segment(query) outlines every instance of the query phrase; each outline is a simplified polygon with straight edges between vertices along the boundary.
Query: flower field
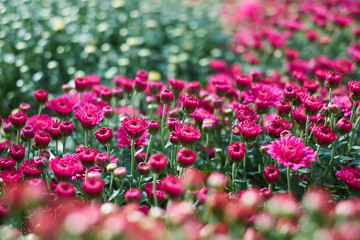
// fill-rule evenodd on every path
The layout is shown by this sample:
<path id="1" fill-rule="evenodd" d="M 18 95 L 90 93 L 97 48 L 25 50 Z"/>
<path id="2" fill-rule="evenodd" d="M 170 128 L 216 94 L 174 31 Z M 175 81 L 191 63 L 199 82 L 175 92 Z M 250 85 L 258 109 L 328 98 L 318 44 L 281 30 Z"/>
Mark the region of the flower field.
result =
<path id="1" fill-rule="evenodd" d="M 268 0 L 178 1 L 166 0 L 126 1 L 116 0 L 99 3 L 93 0 L 71 1 L 13 1 L 1 0 L 0 5 L 1 22 L 0 35 L 1 110 L 0 115 L 0 239 L 155 239 L 235 239 L 360 240 L 360 139 L 359 135 L 360 109 L 360 2 L 356 0 L 289 1 L 283 0 Z"/>

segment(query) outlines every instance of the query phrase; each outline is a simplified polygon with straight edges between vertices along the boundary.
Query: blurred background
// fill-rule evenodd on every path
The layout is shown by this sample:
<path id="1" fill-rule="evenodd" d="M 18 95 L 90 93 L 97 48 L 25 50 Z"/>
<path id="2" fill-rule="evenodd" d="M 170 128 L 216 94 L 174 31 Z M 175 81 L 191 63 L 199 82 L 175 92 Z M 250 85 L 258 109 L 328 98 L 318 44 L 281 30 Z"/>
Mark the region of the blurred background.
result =
<path id="1" fill-rule="evenodd" d="M 205 81 L 209 70 L 208 65 L 211 58 L 215 57 L 231 61 L 236 58 L 234 53 L 227 47 L 228 37 L 222 33 L 218 12 L 221 7 L 221 0 L 193 1 L 163 0 L 159 1 L 149 0 L 105 0 L 101 1 L 93 0 L 18 0 L 14 1 L 0 0 L 0 85 L 1 116 L 7 116 L 13 108 L 17 108 L 21 102 L 33 103 L 33 93 L 36 89 L 43 88 L 54 94 L 61 92 L 61 85 L 68 82 L 76 77 L 94 73 L 101 76 L 106 85 L 111 86 L 113 76 L 118 75 L 125 75 L 133 78 L 138 69 L 158 71 L 161 75 L 161 79 L 174 78 Z"/>

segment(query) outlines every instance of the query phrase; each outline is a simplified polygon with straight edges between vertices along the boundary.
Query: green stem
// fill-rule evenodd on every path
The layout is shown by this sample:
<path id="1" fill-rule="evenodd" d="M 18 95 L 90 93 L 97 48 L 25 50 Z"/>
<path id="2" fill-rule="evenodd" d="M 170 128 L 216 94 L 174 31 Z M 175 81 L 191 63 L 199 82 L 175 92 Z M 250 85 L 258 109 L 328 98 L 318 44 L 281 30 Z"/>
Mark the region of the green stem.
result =
<path id="1" fill-rule="evenodd" d="M 163 125 L 165 125 L 164 120 L 165 122 L 165 116 L 166 112 L 167 104 L 164 104 L 163 113 L 162 112 L 161 127 L 160 125 L 161 129 L 161 133 L 162 145 L 164 155 L 165 153 L 165 145 L 164 140 L 165 142 L 164 137 L 164 130 L 165 126 Z"/>
<path id="2" fill-rule="evenodd" d="M 85 179 L 88 179 L 89 168 L 87 166 L 86 170 L 86 174 Z"/>
<path id="3" fill-rule="evenodd" d="M 66 141 L 67 137 L 64 137 L 63 146 L 63 154 L 67 153 L 66 152 Z"/>
<path id="4" fill-rule="evenodd" d="M 310 188 L 312 183 L 313 183 L 315 175 L 315 173 L 317 162 L 318 157 L 320 149 L 321 148 L 319 144 L 316 151 L 316 159 L 314 163 L 312 171 L 311 176 L 309 183 L 309 190 Z"/>
<path id="5" fill-rule="evenodd" d="M 110 197 L 112 195 L 112 191 L 114 179 L 114 173 L 111 173 L 110 188 L 109 189 Z"/>
<path id="6" fill-rule="evenodd" d="M 157 173 L 154 173 L 153 176 L 153 192 L 154 204 L 157 208 L 158 204 L 158 201 L 156 193 L 157 192 L 156 189 Z"/>
<path id="7" fill-rule="evenodd" d="M 20 141 L 20 130 L 18 129 L 15 131 L 17 132 L 16 139 L 17 144 L 19 145 Z"/>
<path id="8" fill-rule="evenodd" d="M 135 89 L 134 91 L 131 99 L 132 109 L 133 116 L 135 116 L 135 97 L 137 93 L 137 92 Z"/>
<path id="9" fill-rule="evenodd" d="M 333 142 L 332 149 L 331 158 L 329 163 L 327 167 L 324 175 L 322 179 L 320 184 L 322 184 L 325 179 L 332 164 L 334 158 L 336 146 L 338 139 L 338 138 Z"/>
<path id="10" fill-rule="evenodd" d="M 131 167 L 130 182 L 130 188 L 132 188 L 133 178 L 134 169 L 135 161 L 135 139 L 132 139 L 131 148 Z"/>
<path id="11" fill-rule="evenodd" d="M 108 157 L 109 159 L 109 163 L 111 160 L 111 147 L 109 142 L 108 144 L 106 144 Z"/>
<path id="12" fill-rule="evenodd" d="M 39 104 L 38 115 L 41 115 L 42 109 L 42 104 Z"/>
<path id="13" fill-rule="evenodd" d="M 56 156 L 58 156 L 58 140 L 56 140 L 55 143 L 56 144 L 55 151 Z"/>
<path id="14" fill-rule="evenodd" d="M 329 91 L 329 103 L 331 103 L 332 97 L 332 88 L 330 88 Z"/>
<path id="15" fill-rule="evenodd" d="M 31 143 L 31 138 L 28 142 L 28 146 L 27 159 L 30 159 Z"/>
<path id="16" fill-rule="evenodd" d="M 246 170 L 246 166 L 247 154 L 248 144 L 245 140 L 245 147 L 246 145 L 245 152 L 245 153 L 243 161 L 243 178 L 246 179 L 246 173 L 247 175 Z"/>
<path id="17" fill-rule="evenodd" d="M 152 145 L 153 135 L 150 135 L 149 144 L 147 148 L 145 160 L 145 162 L 147 162 L 150 154 L 150 150 Z"/>
<path id="18" fill-rule="evenodd" d="M 209 135 L 210 134 L 206 133 L 206 141 L 205 148 L 207 161 L 208 169 L 209 171 L 211 168 L 211 166 L 209 154 Z"/>
<path id="19" fill-rule="evenodd" d="M 183 125 L 186 119 L 187 114 L 185 112 L 181 123 Z"/>
<path id="20" fill-rule="evenodd" d="M 296 126 L 293 115 L 293 102 L 290 102 L 290 106 L 291 108 L 290 113 L 292 125 L 293 130 L 293 134 L 296 135 Z"/>
<path id="21" fill-rule="evenodd" d="M 360 117 L 358 117 L 356 122 L 351 132 L 351 137 L 348 150 L 348 156 L 350 153 L 351 149 L 353 145 L 353 140 L 355 133 L 356 129 L 358 126 L 360 121 Z"/>
<path id="22" fill-rule="evenodd" d="M 88 138 L 87 140 L 88 136 L 88 132 L 89 131 L 85 130 L 85 148 L 89 147 L 88 146 Z"/>
<path id="23" fill-rule="evenodd" d="M 288 166 L 287 169 L 287 177 L 288 191 L 291 196 L 291 183 L 290 170 L 290 166 Z"/>
<path id="24" fill-rule="evenodd" d="M 357 106 L 356 101 L 353 101 L 352 106 L 352 111 L 350 119 L 350 122 L 353 123 L 354 118 L 356 110 L 356 104 Z"/>
<path id="25" fill-rule="evenodd" d="M 232 169 L 232 181 L 233 191 L 236 192 L 235 182 L 236 174 L 236 170 L 235 172 L 236 168 L 236 162 L 233 162 Z"/>
<path id="26" fill-rule="evenodd" d="M 310 116 L 308 115 L 306 120 L 305 131 L 305 145 L 309 144 L 308 143 L 308 132 L 309 128 Z"/>

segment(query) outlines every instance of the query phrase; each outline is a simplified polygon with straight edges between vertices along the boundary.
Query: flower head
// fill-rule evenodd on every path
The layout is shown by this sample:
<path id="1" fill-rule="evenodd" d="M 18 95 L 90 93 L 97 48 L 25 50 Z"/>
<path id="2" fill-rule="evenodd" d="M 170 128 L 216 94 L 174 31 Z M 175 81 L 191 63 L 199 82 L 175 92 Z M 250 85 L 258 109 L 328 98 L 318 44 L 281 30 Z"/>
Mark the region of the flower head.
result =
<path id="1" fill-rule="evenodd" d="M 303 102 L 304 111 L 306 115 L 310 116 L 314 116 L 315 115 L 320 111 L 323 106 L 323 103 L 320 98 L 313 96 L 308 96 L 304 98 L 302 102 Z"/>
<path id="2" fill-rule="evenodd" d="M 236 109 L 237 118 L 239 122 L 242 122 L 247 120 L 250 121 L 257 121 L 259 118 L 258 112 L 257 114 L 255 111 L 256 110 L 247 105 L 243 104 L 234 104 L 234 108 Z"/>
<path id="3" fill-rule="evenodd" d="M 35 101 L 39 104 L 45 104 L 48 100 L 48 94 L 49 94 L 46 90 L 40 89 L 36 91 L 35 90 L 34 95 Z"/>
<path id="4" fill-rule="evenodd" d="M 124 196 L 126 201 L 129 202 L 139 202 L 141 201 L 142 193 L 140 189 L 129 189 L 125 194 Z"/>
<path id="5" fill-rule="evenodd" d="M 283 118 L 278 118 L 277 116 L 277 118 L 269 122 L 269 124 L 267 128 L 268 133 L 271 138 L 279 138 L 282 131 L 289 130 L 292 128 L 292 124 L 285 119 Z"/>
<path id="6" fill-rule="evenodd" d="M 190 126 L 185 123 L 183 124 L 185 125 L 179 125 L 175 128 L 174 133 L 179 140 L 181 144 L 185 147 L 191 147 L 201 136 L 200 130 L 196 128 L 196 130 L 193 125 Z"/>
<path id="7" fill-rule="evenodd" d="M 232 144 L 228 147 L 228 153 L 231 160 L 231 161 L 236 162 L 237 162 L 241 161 L 244 157 L 246 150 L 246 148 L 245 143 L 241 143 L 237 142 Z"/>
<path id="8" fill-rule="evenodd" d="M 149 163 L 152 171 L 153 170 L 155 172 L 159 172 L 163 171 L 166 167 L 168 159 L 168 157 L 166 155 L 159 153 L 155 154 L 150 155 L 149 159 Z"/>
<path id="9" fill-rule="evenodd" d="M 336 174 L 337 176 L 338 174 L 338 180 L 340 180 L 344 182 L 350 189 L 355 190 L 360 190 L 360 170 L 359 168 L 354 166 L 349 166 L 351 167 L 341 167 L 341 171 L 337 171 Z"/>
<path id="10" fill-rule="evenodd" d="M 110 143 L 113 135 L 112 130 L 111 128 L 103 127 L 98 129 L 97 129 L 94 134 L 96 138 L 99 142 L 99 143 L 104 145 Z"/>
<path id="11" fill-rule="evenodd" d="M 115 133 L 114 133 L 116 137 L 118 137 L 117 141 L 118 143 L 118 147 L 131 147 L 132 139 L 128 136 L 126 131 L 124 127 L 122 126 L 121 125 Z M 140 137 L 135 140 L 135 147 L 138 148 L 148 144 L 148 143 L 146 140 L 146 139 L 150 134 L 146 131 L 144 131 Z"/>
<path id="12" fill-rule="evenodd" d="M 9 153 L 10 157 L 16 161 L 20 162 L 24 157 L 25 155 L 25 147 L 21 145 L 15 145 L 15 144 L 9 148 Z"/>
<path id="13" fill-rule="evenodd" d="M 59 158 L 61 157 L 56 156 L 56 158 L 51 160 L 49 164 L 50 169 L 52 170 L 55 176 L 58 180 L 62 180 L 66 181 L 70 179 L 77 171 L 78 170 L 74 162 L 69 159 Z"/>
<path id="14" fill-rule="evenodd" d="M 341 83 L 342 78 L 342 74 L 338 72 L 330 72 L 332 71 L 328 72 L 327 76 L 326 77 L 326 84 L 329 88 L 334 89 L 338 87 Z"/>
<path id="15" fill-rule="evenodd" d="M 29 178 L 37 178 L 41 176 L 42 170 L 38 169 L 35 164 L 35 161 L 32 159 L 26 161 L 21 164 L 21 169 L 25 176 Z"/>
<path id="16" fill-rule="evenodd" d="M 317 156 L 313 149 L 304 145 L 302 138 L 297 138 L 294 136 L 287 137 L 281 137 L 281 140 L 277 140 L 272 142 L 268 147 L 267 153 L 271 155 L 273 159 L 277 160 L 278 164 L 283 164 L 284 168 L 289 166 L 295 171 L 302 167 L 312 168 L 310 162 L 315 162 Z"/>
<path id="17" fill-rule="evenodd" d="M 162 184 L 161 182 L 157 183 L 156 184 L 156 195 L 159 202 L 161 202 L 165 200 L 166 199 Z M 153 184 L 147 183 L 146 183 L 144 187 L 146 193 L 148 198 L 149 199 L 153 201 L 154 199 Z"/>
<path id="18" fill-rule="evenodd" d="M 277 182 L 280 177 L 280 173 L 279 169 L 276 166 L 270 165 L 269 166 L 265 168 L 264 172 L 264 176 L 267 182 L 270 184 Z"/>
<path id="19" fill-rule="evenodd" d="M 125 118 L 122 125 L 124 128 L 128 136 L 132 139 L 137 139 L 141 137 L 146 130 L 148 126 L 148 122 L 143 118 L 140 118 L 140 119 L 134 116 L 130 118 Z"/>
<path id="20" fill-rule="evenodd" d="M 36 114 L 27 119 L 27 123 L 35 128 L 35 130 L 41 129 L 42 130 L 47 130 L 47 129 L 49 125 L 52 121 L 52 117 L 46 114 L 44 114 L 38 115 Z"/>
<path id="21" fill-rule="evenodd" d="M 104 117 L 104 113 L 102 110 L 95 106 L 91 105 L 86 105 L 83 107 L 77 108 L 74 112 L 76 117 L 80 122 L 84 130 L 90 130 L 96 127 Z"/>
<path id="22" fill-rule="evenodd" d="M 60 182 L 56 185 L 55 192 L 58 196 L 63 197 L 70 198 L 75 197 L 76 193 L 76 188 L 71 184 L 67 182 Z"/>
<path id="23" fill-rule="evenodd" d="M 341 118 L 337 123 L 336 128 L 341 135 L 344 135 L 348 133 L 352 130 L 352 124 L 348 118 Z"/>
<path id="24" fill-rule="evenodd" d="M 10 169 L 14 168 L 15 164 L 16 163 L 14 159 L 7 157 L 1 157 L 0 160 L 0 169 L 3 170 Z"/>
<path id="25" fill-rule="evenodd" d="M 360 81 L 352 80 L 354 81 L 349 81 L 348 84 L 351 100 L 352 99 L 355 101 L 359 101 L 360 99 Z"/>
<path id="26" fill-rule="evenodd" d="M 20 129 L 24 126 L 27 120 L 27 116 L 24 112 L 20 111 L 18 111 L 9 115 L 8 119 L 15 128 Z"/>
<path id="27" fill-rule="evenodd" d="M 261 135 L 263 131 L 260 125 L 255 123 L 256 122 L 245 120 L 247 121 L 240 122 L 238 125 L 240 133 L 246 141 L 251 141 L 255 139 L 257 135 L 258 136 Z"/>
<path id="28" fill-rule="evenodd" d="M 73 101 L 70 96 L 66 94 L 66 95 L 56 98 L 53 99 L 46 103 L 46 107 L 53 110 L 55 113 L 61 116 L 63 116 L 67 115 L 73 111 L 75 109 L 76 103 L 77 102 Z"/>
<path id="29" fill-rule="evenodd" d="M 60 122 L 57 120 L 52 120 L 47 129 L 47 131 L 48 131 L 50 135 L 53 140 L 59 140 L 61 137 Z"/>
<path id="30" fill-rule="evenodd" d="M 38 130 L 35 132 L 34 139 L 35 143 L 37 148 L 41 149 L 45 149 L 47 147 L 51 140 L 51 137 L 49 133 L 43 130 Z"/>
<path id="31" fill-rule="evenodd" d="M 84 193 L 91 197 L 96 197 L 100 195 L 104 187 L 104 181 L 100 178 L 96 178 L 92 177 L 87 179 L 83 182 L 82 187 L 84 191 Z"/>
<path id="32" fill-rule="evenodd" d="M 2 180 L 6 183 L 16 183 L 20 181 L 21 181 L 22 177 L 23 177 L 23 173 L 21 169 L 19 168 L 17 169 L 7 169 L 1 172 L 0 176 Z"/>
<path id="33" fill-rule="evenodd" d="M 313 134 L 316 141 L 319 145 L 323 146 L 327 146 L 333 142 L 337 137 L 336 135 L 336 131 L 331 129 L 329 125 L 325 125 L 325 126 L 321 123 L 315 128 Z"/>
<path id="34" fill-rule="evenodd" d="M 199 101 L 197 97 L 189 95 L 182 95 L 182 108 L 185 113 L 189 114 L 193 113 L 196 109 L 198 105 Z"/>
<path id="35" fill-rule="evenodd" d="M 180 197 L 183 194 L 184 190 L 182 182 L 178 177 L 172 175 L 168 175 L 168 176 L 162 179 L 163 188 L 166 194 L 172 199 Z"/>
<path id="36" fill-rule="evenodd" d="M 183 167 L 188 167 L 192 165 L 195 161 L 196 157 L 196 152 L 190 149 L 184 148 L 183 148 L 179 150 L 177 154 L 177 160 L 180 166 Z"/>

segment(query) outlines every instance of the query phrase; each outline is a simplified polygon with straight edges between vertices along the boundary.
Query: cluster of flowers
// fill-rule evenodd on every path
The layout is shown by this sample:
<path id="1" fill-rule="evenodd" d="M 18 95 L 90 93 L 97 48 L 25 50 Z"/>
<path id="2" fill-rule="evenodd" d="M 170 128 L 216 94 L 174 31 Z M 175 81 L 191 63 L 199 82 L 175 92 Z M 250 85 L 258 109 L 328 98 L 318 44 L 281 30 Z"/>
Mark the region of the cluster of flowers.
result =
<path id="1" fill-rule="evenodd" d="M 358 219 L 360 219 L 359 198 L 348 199 L 336 202 L 328 191 L 321 188 L 313 188 L 303 196 L 301 201 L 286 193 L 274 194 L 267 188 L 260 189 L 252 188 L 237 193 L 223 191 L 228 183 L 226 176 L 219 172 L 214 172 L 206 179 L 203 172 L 193 169 L 185 170 L 182 186 L 187 195 L 184 200 L 179 199 L 169 202 L 165 208 L 153 207 L 141 203 L 131 190 L 126 191 L 125 197 L 127 204 L 121 207 L 109 202 L 103 203 L 95 202 L 89 203 L 76 199 L 71 199 L 69 194 L 49 192 L 43 179 L 34 178 L 17 185 L 13 185 L 6 189 L 7 200 L 0 200 L 0 216 L 3 220 L 6 217 L 28 211 L 28 216 L 23 221 L 21 227 L 27 234 L 27 239 L 114 239 L 118 238 L 131 239 L 188 239 L 192 240 L 213 238 L 230 239 L 291 239 L 299 236 L 303 239 L 338 239 L 351 240 L 360 238 L 360 228 Z M 21 237 L 21 231 L 15 226 L 0 226 L 0 232 L 3 239 L 16 239 Z M 202 186 L 201 191 L 194 192 Z M 171 199 L 175 197 L 170 193 Z"/>

